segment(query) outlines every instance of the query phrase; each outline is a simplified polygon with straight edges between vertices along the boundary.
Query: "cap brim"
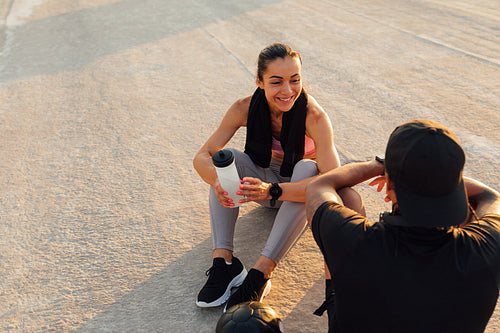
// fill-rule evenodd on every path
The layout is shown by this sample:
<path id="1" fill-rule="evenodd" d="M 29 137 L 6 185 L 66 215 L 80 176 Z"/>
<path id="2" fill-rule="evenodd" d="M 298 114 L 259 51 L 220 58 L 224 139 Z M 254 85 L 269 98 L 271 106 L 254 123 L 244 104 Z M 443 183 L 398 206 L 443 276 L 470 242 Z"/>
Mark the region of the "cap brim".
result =
<path id="1" fill-rule="evenodd" d="M 403 219 L 399 220 L 407 226 L 428 227 L 446 227 L 460 224 L 465 221 L 468 215 L 468 204 L 466 192 L 463 180 L 462 178 L 455 190 L 451 193 L 444 196 L 426 196 L 417 194 L 407 189 L 403 186 L 396 185 L 396 193 L 399 209 Z"/>

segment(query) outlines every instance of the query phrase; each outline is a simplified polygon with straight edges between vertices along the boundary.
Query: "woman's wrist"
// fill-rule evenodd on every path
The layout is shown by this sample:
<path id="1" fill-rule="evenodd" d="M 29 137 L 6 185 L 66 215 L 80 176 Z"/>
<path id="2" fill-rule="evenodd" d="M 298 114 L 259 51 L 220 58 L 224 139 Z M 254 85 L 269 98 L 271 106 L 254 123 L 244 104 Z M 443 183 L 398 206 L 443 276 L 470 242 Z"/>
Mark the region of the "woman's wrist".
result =
<path id="1" fill-rule="evenodd" d="M 266 183 L 265 193 L 267 193 L 267 195 L 265 199 L 267 200 L 271 200 L 272 198 L 272 197 L 270 193 L 270 189 L 272 185 L 272 183 Z"/>
<path id="2" fill-rule="evenodd" d="M 277 183 L 273 183 L 268 189 L 268 194 L 271 198 L 270 201 L 271 207 L 274 207 L 276 202 L 281 196 L 283 192 L 283 191 L 279 184 Z"/>

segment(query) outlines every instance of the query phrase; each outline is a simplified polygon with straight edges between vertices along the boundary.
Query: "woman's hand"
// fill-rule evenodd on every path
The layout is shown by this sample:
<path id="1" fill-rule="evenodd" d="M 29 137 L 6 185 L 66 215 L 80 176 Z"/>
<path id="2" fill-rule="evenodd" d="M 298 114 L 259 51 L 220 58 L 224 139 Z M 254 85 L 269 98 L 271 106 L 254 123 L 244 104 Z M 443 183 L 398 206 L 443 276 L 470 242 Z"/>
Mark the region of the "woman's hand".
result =
<path id="1" fill-rule="evenodd" d="M 246 177 L 242 179 L 242 183 L 240 186 L 240 191 L 237 191 L 236 194 L 245 196 L 245 198 L 240 200 L 241 204 L 242 203 L 253 201 L 262 201 L 268 199 L 270 199 L 269 190 L 272 184 L 270 183 L 266 183 L 257 178 L 250 177 Z"/>
<path id="2" fill-rule="evenodd" d="M 223 207 L 228 208 L 234 208 L 234 205 L 233 200 L 227 197 L 225 197 L 229 194 L 224 190 L 220 184 L 219 179 L 217 178 L 214 183 L 212 187 L 213 187 L 215 194 L 219 202 Z"/>

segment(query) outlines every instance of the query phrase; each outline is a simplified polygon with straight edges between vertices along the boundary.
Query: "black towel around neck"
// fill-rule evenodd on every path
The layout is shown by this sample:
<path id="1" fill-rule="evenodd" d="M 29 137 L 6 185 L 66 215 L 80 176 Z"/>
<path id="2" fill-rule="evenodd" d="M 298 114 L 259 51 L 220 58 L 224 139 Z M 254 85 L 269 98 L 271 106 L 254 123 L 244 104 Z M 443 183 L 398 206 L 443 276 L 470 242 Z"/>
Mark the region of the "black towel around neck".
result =
<path id="1" fill-rule="evenodd" d="M 245 149 L 245 153 L 250 156 L 253 162 L 262 167 L 267 168 L 270 164 L 272 153 L 272 139 L 271 116 L 264 90 L 257 88 L 252 97 L 250 104 L 247 122 L 247 131 Z M 290 111 L 284 112 L 282 120 L 282 127 L 280 137 L 280 141 L 284 152 L 284 156 L 280 171 L 280 175 L 286 177 L 291 177 L 294 165 L 304 157 L 305 131 L 305 124 L 307 112 L 307 95 L 303 89 Z"/>

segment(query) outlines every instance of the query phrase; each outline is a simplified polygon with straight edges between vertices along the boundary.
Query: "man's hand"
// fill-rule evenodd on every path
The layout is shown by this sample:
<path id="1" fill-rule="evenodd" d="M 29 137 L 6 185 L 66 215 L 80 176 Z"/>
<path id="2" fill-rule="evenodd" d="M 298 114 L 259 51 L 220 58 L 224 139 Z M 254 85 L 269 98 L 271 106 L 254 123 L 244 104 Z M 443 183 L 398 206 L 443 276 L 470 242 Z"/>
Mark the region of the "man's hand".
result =
<path id="1" fill-rule="evenodd" d="M 377 192 L 382 192 L 383 188 L 386 187 L 386 195 L 384 199 L 385 202 L 390 202 L 391 200 L 389 196 L 388 195 L 387 184 L 387 180 L 386 176 L 379 176 L 373 180 L 367 185 L 372 186 L 377 186 Z"/>
<path id="2" fill-rule="evenodd" d="M 386 177 L 384 176 L 379 176 L 373 180 L 367 185 L 372 186 L 378 185 L 377 186 L 377 192 L 381 192 L 386 184 Z"/>

